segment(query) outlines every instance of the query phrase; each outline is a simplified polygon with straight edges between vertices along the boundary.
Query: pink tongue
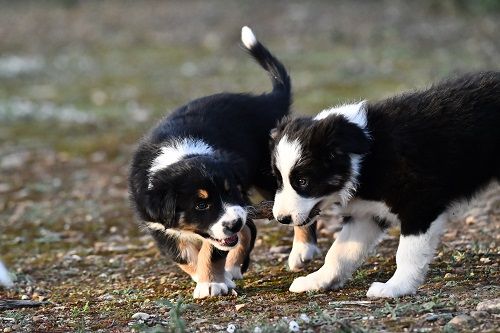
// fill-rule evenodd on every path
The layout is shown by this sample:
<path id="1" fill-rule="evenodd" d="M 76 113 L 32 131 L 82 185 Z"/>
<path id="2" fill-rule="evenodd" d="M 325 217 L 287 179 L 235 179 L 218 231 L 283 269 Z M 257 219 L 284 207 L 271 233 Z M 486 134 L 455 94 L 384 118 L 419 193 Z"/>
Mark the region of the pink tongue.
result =
<path id="1" fill-rule="evenodd" d="M 223 243 L 226 245 L 232 244 L 236 241 L 238 236 L 236 235 L 234 235 L 230 237 L 223 240 Z"/>

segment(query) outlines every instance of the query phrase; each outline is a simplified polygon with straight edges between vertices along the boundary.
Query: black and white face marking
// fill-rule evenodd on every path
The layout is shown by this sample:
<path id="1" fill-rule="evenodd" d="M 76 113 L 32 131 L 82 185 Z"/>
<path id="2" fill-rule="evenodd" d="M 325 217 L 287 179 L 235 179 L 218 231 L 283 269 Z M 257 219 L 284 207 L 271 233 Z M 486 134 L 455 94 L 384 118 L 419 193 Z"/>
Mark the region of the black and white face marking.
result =
<path id="1" fill-rule="evenodd" d="M 146 223 L 148 228 L 161 231 L 185 238 L 196 238 L 208 240 L 217 248 L 227 251 L 236 246 L 239 241 L 237 234 L 246 223 L 246 211 L 244 207 L 246 203 L 241 187 L 229 164 L 220 160 L 205 146 L 188 141 L 189 145 L 178 145 L 171 148 L 162 149 L 162 153 L 157 156 L 150 169 L 149 190 L 151 197 L 149 210 L 153 212 L 159 212 L 157 220 Z M 203 152 L 194 156 L 193 151 Z M 169 151 L 171 155 L 164 155 Z"/>
<path id="2" fill-rule="evenodd" d="M 312 208 L 327 198 L 345 205 L 355 192 L 362 156 L 368 150 L 368 135 L 361 126 L 366 126 L 366 118 L 364 114 L 363 103 L 326 110 L 313 119 L 307 118 L 301 118 L 292 120 L 279 125 L 277 130 L 273 155 L 273 168 L 279 187 L 276 193 L 273 209 L 273 213 L 276 219 L 283 224 L 304 225 L 313 221 L 309 218 Z"/>
<path id="3" fill-rule="evenodd" d="M 322 197 L 308 197 L 307 193 L 310 186 L 310 180 L 308 175 L 297 167 L 302 158 L 302 148 L 297 139 L 290 142 L 286 134 L 279 142 L 275 151 L 275 162 L 274 169 L 278 182 L 279 187 L 276 193 L 273 209 L 273 214 L 279 222 L 285 224 L 302 225 L 312 221 L 308 221 L 309 214 L 313 207 L 321 201 Z"/>

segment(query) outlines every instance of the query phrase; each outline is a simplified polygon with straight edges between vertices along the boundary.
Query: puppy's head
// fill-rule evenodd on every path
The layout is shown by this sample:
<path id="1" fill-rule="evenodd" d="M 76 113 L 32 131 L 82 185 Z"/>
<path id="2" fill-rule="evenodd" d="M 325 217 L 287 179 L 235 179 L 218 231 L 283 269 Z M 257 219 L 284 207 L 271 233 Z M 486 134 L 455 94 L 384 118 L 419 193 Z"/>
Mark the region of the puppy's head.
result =
<path id="1" fill-rule="evenodd" d="M 278 183 L 273 209 L 273 214 L 280 223 L 295 225 L 305 225 L 312 222 L 311 211 L 315 206 L 319 206 L 324 199 L 334 196 L 334 200 L 346 204 L 355 189 L 361 156 L 367 152 L 369 147 L 368 137 L 361 127 L 342 115 L 331 114 L 323 118 L 319 114 L 316 118 L 284 119 L 272 133 L 271 147 L 272 151 L 272 167 Z"/>
<path id="2" fill-rule="evenodd" d="M 183 234 L 184 237 L 191 237 L 207 239 L 216 247 L 222 250 L 229 250 L 238 244 L 239 240 L 237 234 L 246 222 L 246 196 L 243 190 L 240 174 L 235 174 L 236 169 L 229 160 L 222 156 L 208 155 L 198 155 L 184 158 L 169 166 L 149 173 L 147 179 L 147 184 L 142 184 L 143 191 L 139 194 L 132 193 L 133 200 L 139 214 L 149 229 Z"/>

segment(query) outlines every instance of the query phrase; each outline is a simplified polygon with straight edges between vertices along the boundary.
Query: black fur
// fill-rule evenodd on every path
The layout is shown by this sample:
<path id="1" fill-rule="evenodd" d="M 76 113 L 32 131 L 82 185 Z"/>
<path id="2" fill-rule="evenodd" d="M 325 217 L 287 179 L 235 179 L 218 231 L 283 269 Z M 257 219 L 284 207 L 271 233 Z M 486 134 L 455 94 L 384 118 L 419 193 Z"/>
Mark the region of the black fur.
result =
<path id="1" fill-rule="evenodd" d="M 147 222 L 159 222 L 167 228 L 173 228 L 190 231 L 207 238 L 207 230 L 221 215 L 223 203 L 245 206 L 250 204 L 246 192 L 252 185 L 272 195 L 277 187 L 270 169 L 270 154 L 268 148 L 269 132 L 283 116 L 287 115 L 291 102 L 291 86 L 290 79 L 283 65 L 261 44 L 257 43 L 249 52 L 263 68 L 269 71 L 273 86 L 272 92 L 260 95 L 233 93 L 222 93 L 196 99 L 177 109 L 162 120 L 140 143 L 135 153 L 131 164 L 129 180 L 130 199 L 140 219 Z M 162 147 L 171 146 L 174 141 L 184 138 L 194 138 L 202 140 L 214 149 L 214 153 L 209 155 L 194 155 L 188 156 L 151 176 L 149 172 L 153 161 L 160 153 Z M 151 231 L 153 236 L 165 254 L 170 255 L 177 263 L 184 263 L 185 259 L 180 257 L 175 237 L 171 237 L 162 232 Z M 195 206 L 201 200 L 196 195 L 196 190 L 202 188 L 210 192 L 210 197 L 202 200 L 210 208 L 199 211 Z M 255 240 L 255 226 L 249 221 L 253 243 Z M 247 258 L 244 268 L 249 267 Z"/>
<path id="2" fill-rule="evenodd" d="M 404 236 L 425 232 L 433 221 L 455 201 L 470 197 L 492 180 L 500 178 L 500 72 L 483 72 L 467 75 L 442 82 L 422 91 L 409 93 L 378 102 L 365 104 L 368 136 L 361 128 L 349 122 L 342 115 L 332 115 L 320 121 L 309 118 L 286 120 L 278 126 L 275 142 L 285 135 L 300 142 L 303 147 L 303 157 L 291 172 L 291 184 L 301 196 L 317 198 L 330 195 L 342 189 L 350 176 L 350 154 L 363 155 L 356 194 L 357 198 L 384 202 L 401 221 L 401 231 Z M 308 179 L 307 186 L 300 187 L 297 181 L 300 177 Z M 280 184 L 278 169 L 274 169 Z"/>

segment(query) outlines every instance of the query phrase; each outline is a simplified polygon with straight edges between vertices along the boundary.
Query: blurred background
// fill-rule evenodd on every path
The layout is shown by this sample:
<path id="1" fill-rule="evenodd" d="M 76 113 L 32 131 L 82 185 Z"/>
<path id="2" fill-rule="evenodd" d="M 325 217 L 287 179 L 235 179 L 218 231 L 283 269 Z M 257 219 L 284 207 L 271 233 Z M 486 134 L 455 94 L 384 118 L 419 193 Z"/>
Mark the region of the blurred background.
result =
<path id="1" fill-rule="evenodd" d="M 326 107 L 351 100 L 383 98 L 405 90 L 423 86 L 449 75 L 483 69 L 500 69 L 500 0 L 344 1 L 59 1 L 0 1 L 0 255 L 21 282 L 21 288 L 3 296 L 18 298 L 24 294 L 61 303 L 79 304 L 96 290 L 84 290 L 74 301 L 75 289 L 66 279 L 93 284 L 102 273 L 103 284 L 112 285 L 124 276 L 138 283 L 155 275 L 148 271 L 149 260 L 157 253 L 149 238 L 139 231 L 128 205 L 126 184 L 127 168 L 135 143 L 163 114 L 194 98 L 223 91 L 260 93 L 271 89 L 265 73 L 240 47 L 240 28 L 248 24 L 258 37 L 289 68 L 294 88 L 294 113 L 313 114 Z"/>

